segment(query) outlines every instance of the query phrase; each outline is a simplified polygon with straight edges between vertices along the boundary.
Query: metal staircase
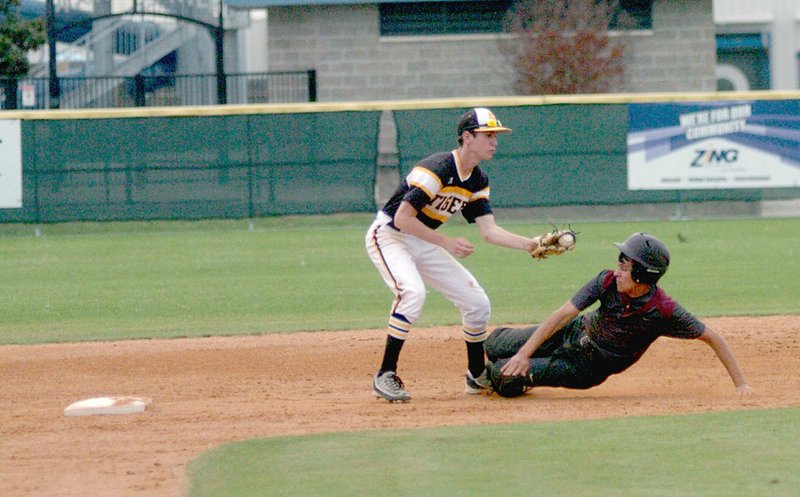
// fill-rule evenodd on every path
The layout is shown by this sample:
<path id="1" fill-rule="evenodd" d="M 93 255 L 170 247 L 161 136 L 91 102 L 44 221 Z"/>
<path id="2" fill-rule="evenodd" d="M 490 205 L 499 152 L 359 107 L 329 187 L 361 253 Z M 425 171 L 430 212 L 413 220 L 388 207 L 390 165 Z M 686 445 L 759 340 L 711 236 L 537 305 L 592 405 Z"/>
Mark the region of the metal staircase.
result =
<path id="1" fill-rule="evenodd" d="M 57 19 L 60 12 L 81 12 L 90 17 L 118 14 L 126 14 L 93 21 L 91 30 L 70 44 L 59 43 L 57 50 L 57 64 L 59 76 L 113 77 L 135 76 L 184 44 L 196 42 L 196 38 L 210 27 L 217 25 L 221 2 L 213 0 L 54 0 Z M 109 97 L 110 93 L 118 90 L 115 85 L 107 85 L 97 92 L 86 92 L 79 85 L 64 89 L 61 97 L 63 107 L 77 108 L 90 106 Z M 29 74 L 35 77 L 47 76 L 48 70 L 47 51 L 46 46 Z M 204 26 L 169 16 L 176 16 L 197 21 L 208 25 Z"/>

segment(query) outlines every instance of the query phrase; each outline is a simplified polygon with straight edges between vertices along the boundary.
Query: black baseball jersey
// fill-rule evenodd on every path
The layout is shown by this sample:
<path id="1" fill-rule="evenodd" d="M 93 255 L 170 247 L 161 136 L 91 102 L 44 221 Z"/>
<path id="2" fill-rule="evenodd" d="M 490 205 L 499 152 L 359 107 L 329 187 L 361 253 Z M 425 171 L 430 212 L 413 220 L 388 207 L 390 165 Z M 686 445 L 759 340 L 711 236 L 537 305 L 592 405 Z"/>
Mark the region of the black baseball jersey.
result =
<path id="1" fill-rule="evenodd" d="M 581 328 L 585 330 L 592 342 L 600 349 L 619 356 L 640 357 L 653 342 L 660 336 L 691 339 L 698 338 L 705 331 L 705 325 L 665 293 L 661 288 L 653 285 L 648 293 L 638 298 L 630 298 L 619 293 L 616 288 L 616 278 L 612 270 L 603 270 L 585 285 L 572 297 L 571 302 L 580 310 L 584 310 L 599 300 L 599 307 L 576 318 L 582 319 Z"/>
<path id="2" fill-rule="evenodd" d="M 466 220 L 472 224 L 477 217 L 492 213 L 489 198 L 489 184 L 487 175 L 478 167 L 473 168 L 470 176 L 464 179 L 460 176 L 457 168 L 458 154 L 454 151 L 434 154 L 420 161 L 404 179 L 383 208 L 383 212 L 393 219 L 402 201 L 408 201 L 418 212 L 417 218 L 428 227 L 435 229 L 445 222 L 454 214 L 460 211 Z M 393 222 L 389 224 L 394 228 Z"/>

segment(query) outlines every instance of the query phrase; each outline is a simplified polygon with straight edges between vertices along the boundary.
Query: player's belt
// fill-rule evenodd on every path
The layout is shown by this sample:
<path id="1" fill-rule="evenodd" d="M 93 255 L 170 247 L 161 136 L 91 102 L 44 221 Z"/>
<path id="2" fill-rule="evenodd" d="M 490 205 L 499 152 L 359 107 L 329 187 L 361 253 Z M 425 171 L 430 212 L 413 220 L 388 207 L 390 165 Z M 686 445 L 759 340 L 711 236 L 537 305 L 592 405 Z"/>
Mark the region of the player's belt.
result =
<path id="1" fill-rule="evenodd" d="M 602 355 L 613 358 L 626 358 L 630 356 L 621 355 L 607 350 L 600 346 L 589 336 L 588 332 L 584 332 L 584 334 L 580 337 L 579 342 L 582 347 L 590 346 Z"/>

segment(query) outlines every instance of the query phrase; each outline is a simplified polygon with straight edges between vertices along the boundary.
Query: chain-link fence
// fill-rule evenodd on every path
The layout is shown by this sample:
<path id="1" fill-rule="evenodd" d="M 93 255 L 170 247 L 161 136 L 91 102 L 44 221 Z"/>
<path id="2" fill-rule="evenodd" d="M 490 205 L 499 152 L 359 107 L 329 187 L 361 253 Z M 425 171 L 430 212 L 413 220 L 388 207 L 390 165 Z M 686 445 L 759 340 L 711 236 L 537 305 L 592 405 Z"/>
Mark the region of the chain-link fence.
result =
<path id="1" fill-rule="evenodd" d="M 131 77 L 59 77 L 60 96 L 59 108 L 64 109 L 211 105 L 217 104 L 217 74 L 199 75 L 139 75 Z M 257 73 L 242 73 L 226 74 L 227 103 L 231 104 L 315 102 L 317 95 L 315 70 L 301 71 Z M 51 109 L 49 78 L 0 78 L 0 110 Z"/>
<path id="2" fill-rule="evenodd" d="M 334 111 L 328 112 L 225 114 L 225 108 L 213 108 L 214 115 L 148 117 L 132 111 L 126 117 L 26 119 L 20 120 L 21 207 L 0 208 L 0 222 L 53 222 L 172 219 L 248 218 L 278 215 L 373 211 L 380 111 Z M 6 188 L 0 195 L 15 198 Z"/>

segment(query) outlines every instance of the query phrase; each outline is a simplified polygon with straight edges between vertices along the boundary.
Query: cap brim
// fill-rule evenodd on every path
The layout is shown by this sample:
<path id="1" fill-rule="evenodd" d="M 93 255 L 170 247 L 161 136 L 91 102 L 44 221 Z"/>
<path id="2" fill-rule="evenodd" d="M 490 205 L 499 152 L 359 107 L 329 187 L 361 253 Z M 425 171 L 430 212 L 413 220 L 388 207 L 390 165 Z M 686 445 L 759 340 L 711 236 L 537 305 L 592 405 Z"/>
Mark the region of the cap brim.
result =
<path id="1" fill-rule="evenodd" d="M 488 127 L 490 126 L 483 126 L 481 127 L 475 128 L 470 131 L 475 132 L 489 132 L 504 133 L 508 133 L 512 132 L 512 129 L 506 127 L 500 126 Z"/>

